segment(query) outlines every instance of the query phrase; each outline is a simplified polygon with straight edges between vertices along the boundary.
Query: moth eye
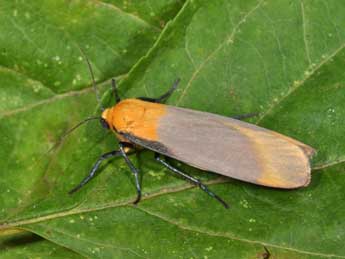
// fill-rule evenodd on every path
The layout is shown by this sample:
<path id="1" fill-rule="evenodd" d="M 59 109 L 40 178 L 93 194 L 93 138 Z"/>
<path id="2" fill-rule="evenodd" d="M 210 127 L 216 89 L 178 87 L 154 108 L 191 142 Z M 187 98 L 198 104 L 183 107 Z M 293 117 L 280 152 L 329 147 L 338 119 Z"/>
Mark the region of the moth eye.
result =
<path id="1" fill-rule="evenodd" d="M 105 119 L 102 118 L 101 117 L 100 122 L 103 128 L 108 129 L 110 128 L 109 125 Z"/>

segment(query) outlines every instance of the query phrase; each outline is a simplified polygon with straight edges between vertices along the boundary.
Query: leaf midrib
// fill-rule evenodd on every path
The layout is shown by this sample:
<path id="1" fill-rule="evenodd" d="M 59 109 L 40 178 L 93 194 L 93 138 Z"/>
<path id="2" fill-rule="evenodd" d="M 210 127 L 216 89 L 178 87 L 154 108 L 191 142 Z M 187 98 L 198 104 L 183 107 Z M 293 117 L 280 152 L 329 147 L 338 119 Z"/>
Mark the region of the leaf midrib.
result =
<path id="1" fill-rule="evenodd" d="M 0 231 L 17 227 L 30 231 L 32 229 L 24 227 L 28 225 L 47 221 L 68 216 L 90 212 L 98 211 L 112 208 L 129 207 L 142 211 L 151 216 L 173 225 L 183 230 L 191 232 L 196 232 L 205 235 L 225 238 L 249 244 L 257 244 L 265 246 L 294 252 L 302 254 L 331 258 L 331 257 L 340 258 L 345 258 L 344 256 L 333 254 L 328 254 L 302 250 L 296 248 L 283 246 L 259 241 L 238 237 L 232 233 L 224 233 L 212 231 L 185 225 L 158 214 L 139 206 L 132 205 L 132 199 L 128 199 L 124 201 L 106 204 L 97 208 L 86 208 L 78 209 L 79 206 L 71 210 L 64 211 L 35 218 L 27 219 L 7 224 L 0 225 Z M 164 195 L 179 192 L 196 187 L 190 184 L 186 184 L 181 186 L 164 189 L 160 191 L 143 197 L 142 200 L 149 200 Z M 217 179 L 206 182 L 207 185 L 221 184 L 229 181 L 225 178 L 221 177 Z M 50 241 L 52 240 L 47 236 L 41 236 Z M 51 241 L 59 245 L 62 245 L 53 241 Z M 42 235 L 41 233 L 37 233 L 38 235 Z"/>
<path id="2" fill-rule="evenodd" d="M 122 207 L 127 206 L 136 206 L 132 204 L 134 198 L 131 198 L 123 200 L 107 203 L 102 205 L 98 207 L 88 208 L 80 208 L 83 203 L 77 205 L 72 209 L 65 210 L 57 212 L 50 214 L 42 215 L 39 217 L 22 219 L 17 221 L 4 223 L 0 224 L 0 231 L 5 229 L 27 225 L 49 220 L 63 217 L 82 213 L 98 211 L 110 208 Z M 196 186 L 189 184 L 177 185 L 168 188 L 164 188 L 157 192 L 142 196 L 142 201 L 148 200 L 167 194 L 175 193 L 189 189 L 194 188 Z M 205 184 L 210 185 L 225 183 L 229 181 L 229 179 L 223 177 L 219 177 L 219 178 L 205 182 Z"/>
<path id="3" fill-rule="evenodd" d="M 32 224 L 44 221 L 82 213 L 98 211 L 110 208 L 122 207 L 127 206 L 133 206 L 132 203 L 135 197 L 131 197 L 131 198 L 123 200 L 108 203 L 100 205 L 99 207 L 87 208 L 81 206 L 85 203 L 84 202 L 74 205 L 72 208 L 70 207 L 66 210 L 61 211 L 50 214 L 42 215 L 40 217 L 32 218 L 26 218 L 11 222 L 4 222 L 0 223 L 0 231 L 6 230 L 11 228 L 25 225 Z M 163 188 L 156 192 L 152 193 L 146 195 L 144 194 L 141 200 L 143 201 L 152 199 L 164 195 L 181 192 L 193 188 L 197 188 L 195 185 L 188 183 L 180 185 L 176 185 L 169 187 Z M 230 178 L 220 176 L 220 177 L 212 180 L 206 181 L 203 183 L 209 186 L 217 184 L 222 184 L 231 181 Z M 313 168 L 316 170 L 321 170 L 326 167 L 320 168 Z M 339 164 L 345 161 L 338 161 Z M 333 166 L 337 164 L 332 164 Z"/>
<path id="4" fill-rule="evenodd" d="M 174 221 L 163 216 L 159 214 L 154 213 L 151 211 L 140 207 L 135 208 L 148 214 L 173 225 L 183 230 L 195 232 L 206 235 L 215 237 L 219 237 L 226 238 L 237 241 L 252 244 L 259 244 L 263 246 L 281 249 L 309 255 L 326 257 L 333 258 L 331 257 L 341 258 L 345 258 L 345 256 L 338 255 L 334 254 L 329 254 L 319 253 L 288 247 L 278 245 L 249 239 L 237 237 L 233 234 L 232 233 L 218 232 L 207 230 L 207 231 L 202 229 L 193 227 L 183 224 Z"/>

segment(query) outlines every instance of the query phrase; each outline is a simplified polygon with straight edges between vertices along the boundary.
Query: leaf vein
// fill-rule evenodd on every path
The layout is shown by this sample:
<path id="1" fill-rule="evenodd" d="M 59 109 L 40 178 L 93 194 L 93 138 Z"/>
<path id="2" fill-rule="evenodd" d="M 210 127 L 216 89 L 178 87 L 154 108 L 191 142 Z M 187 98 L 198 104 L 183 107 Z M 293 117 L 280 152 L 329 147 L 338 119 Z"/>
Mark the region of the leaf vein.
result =
<path id="1" fill-rule="evenodd" d="M 20 219 L 16 221 L 10 222 L 2 222 L 0 225 L 0 230 L 7 229 L 15 227 L 27 225 L 62 217 L 83 213 L 97 211 L 112 208 L 128 206 L 133 206 L 132 203 L 136 196 L 128 199 L 120 200 L 107 203 L 91 208 L 80 208 L 80 204 L 78 204 L 71 209 L 55 212 L 34 218 L 30 218 Z M 194 188 L 198 188 L 192 184 L 184 184 L 182 185 L 176 185 L 169 188 L 161 188 L 158 192 L 152 193 L 146 195 L 144 194 L 141 201 L 153 199 L 160 196 L 173 193 L 177 193 L 183 191 Z M 205 184 L 212 185 L 225 183 L 229 181 L 229 178 L 220 177 L 219 178 L 205 182 Z"/>
<path id="2" fill-rule="evenodd" d="M 191 84 L 195 79 L 208 62 L 214 58 L 217 53 L 229 42 L 233 41 L 234 38 L 240 26 L 245 23 L 250 16 L 260 7 L 263 2 L 263 0 L 259 1 L 257 5 L 242 17 L 243 18 L 239 21 L 230 34 L 217 48 L 208 55 L 205 59 L 197 68 L 192 75 L 186 86 L 180 96 L 175 105 L 179 105 L 184 97 L 191 86 Z"/>
<path id="3" fill-rule="evenodd" d="M 311 66 L 312 62 L 311 62 L 309 46 L 307 36 L 307 22 L 305 13 L 303 0 L 299 3 L 301 4 L 302 20 L 303 32 L 303 37 L 305 48 L 306 56 L 308 60 L 309 66 Z"/>
<path id="4" fill-rule="evenodd" d="M 99 3 L 98 4 L 108 8 L 111 9 L 112 9 L 118 12 L 126 15 L 130 17 L 134 20 L 140 23 L 145 25 L 146 26 L 154 28 L 159 31 L 161 31 L 162 30 L 158 27 L 152 24 L 151 24 L 147 21 L 141 17 L 132 13 L 124 11 L 124 10 L 114 4 L 106 3 L 99 0 L 91 0 L 95 3 Z"/>
<path id="5" fill-rule="evenodd" d="M 160 215 L 142 207 L 136 207 L 136 209 L 140 210 L 146 213 L 151 216 L 155 217 L 161 220 L 176 226 L 181 229 L 186 231 L 195 232 L 206 235 L 217 237 L 227 238 L 241 242 L 252 244 L 257 244 L 262 245 L 267 247 L 271 247 L 279 249 L 287 250 L 298 253 L 325 257 L 329 258 L 333 257 L 340 258 L 345 258 L 345 256 L 338 255 L 332 254 L 327 254 L 308 251 L 298 249 L 264 242 L 237 237 L 234 234 L 230 233 L 224 233 L 207 230 L 207 231 L 202 229 L 189 226 L 176 222 L 161 215 Z"/>
<path id="6" fill-rule="evenodd" d="M 141 258 L 143 258 L 147 259 L 147 258 L 137 253 L 130 248 L 114 246 L 113 244 L 96 242 L 96 241 L 88 239 L 78 237 L 71 235 L 71 234 L 64 231 L 58 230 L 54 228 L 50 228 L 46 226 L 43 227 L 49 231 L 64 235 L 73 239 L 78 240 L 91 244 L 98 246 L 113 248 L 120 250 L 128 251 L 129 252 Z M 38 235 L 41 236 L 46 239 L 57 244 L 58 245 L 65 247 L 68 249 L 72 250 L 77 253 L 80 254 L 79 251 L 73 249 L 69 247 L 67 247 L 52 240 L 47 236 L 44 235 L 44 234 L 33 231 L 29 228 L 27 228 L 28 231 L 33 232 Z"/>
<path id="7" fill-rule="evenodd" d="M 42 105 L 48 104 L 58 100 L 65 99 L 63 98 L 69 97 L 76 96 L 92 91 L 93 89 L 92 87 L 88 87 L 81 90 L 75 91 L 71 91 L 67 93 L 55 95 L 53 97 L 43 100 L 27 105 L 23 107 L 7 111 L 0 113 L 0 119 L 14 115 L 21 112 L 25 112 L 32 109 Z"/>
<path id="8" fill-rule="evenodd" d="M 315 165 L 312 169 L 314 170 L 318 170 L 325 169 L 329 167 L 337 165 L 345 162 L 345 157 L 340 157 L 339 159 L 332 161 L 326 161 L 320 164 Z"/>
<path id="9" fill-rule="evenodd" d="M 291 86 L 290 87 L 286 94 L 281 97 L 278 101 L 275 101 L 269 105 L 268 106 L 269 108 L 260 116 L 256 122 L 256 124 L 259 124 L 267 115 L 271 114 L 276 107 L 277 107 L 286 99 L 293 93 L 297 90 L 322 67 L 332 61 L 332 58 L 345 48 L 345 43 L 343 43 L 343 44 L 327 57 L 324 59 L 316 66 L 313 69 L 309 70 L 309 68 L 304 72 L 305 77 L 301 80 Z"/>

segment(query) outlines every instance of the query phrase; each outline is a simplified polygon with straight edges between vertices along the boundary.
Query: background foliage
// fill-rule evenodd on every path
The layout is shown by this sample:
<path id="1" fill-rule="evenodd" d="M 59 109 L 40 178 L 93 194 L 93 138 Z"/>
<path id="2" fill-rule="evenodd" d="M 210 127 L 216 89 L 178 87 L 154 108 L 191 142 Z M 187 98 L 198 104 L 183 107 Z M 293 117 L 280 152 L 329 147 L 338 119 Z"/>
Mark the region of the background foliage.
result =
<path id="1" fill-rule="evenodd" d="M 93 257 L 113 258 L 263 258 L 266 246 L 274 258 L 345 258 L 344 190 L 345 97 L 344 93 L 345 33 L 343 22 L 345 18 L 345 4 L 340 1 L 303 0 L 299 1 L 277 0 L 185 1 L 119 1 L 115 0 L 61 1 L 19 1 L 0 0 L 0 191 L 0 258 L 36 257 L 65 258 Z M 88 70 L 79 48 L 84 50 L 91 62 L 101 91 L 105 93 L 102 103 L 110 107 L 109 78 L 119 79 L 121 95 L 125 97 L 157 96 L 164 92 L 178 76 L 182 79 L 180 87 L 169 100 L 169 104 L 231 116 L 240 113 L 260 112 L 252 122 L 300 140 L 314 147 L 318 152 L 313 161 L 312 183 L 306 188 L 288 191 L 261 187 L 203 172 L 175 162 L 189 173 L 200 178 L 232 205 L 228 211 L 196 188 L 172 175 L 154 162 L 151 152 L 144 152 L 134 160 L 142 173 L 143 201 L 134 207 L 135 190 L 131 173 L 120 158 L 104 164 L 98 177 L 73 196 L 66 195 L 87 173 L 98 156 L 117 147 L 117 143 L 113 135 L 103 131 L 97 123 L 91 123 L 66 139 L 52 153 L 46 153 L 65 131 L 88 116 L 99 113 Z"/>

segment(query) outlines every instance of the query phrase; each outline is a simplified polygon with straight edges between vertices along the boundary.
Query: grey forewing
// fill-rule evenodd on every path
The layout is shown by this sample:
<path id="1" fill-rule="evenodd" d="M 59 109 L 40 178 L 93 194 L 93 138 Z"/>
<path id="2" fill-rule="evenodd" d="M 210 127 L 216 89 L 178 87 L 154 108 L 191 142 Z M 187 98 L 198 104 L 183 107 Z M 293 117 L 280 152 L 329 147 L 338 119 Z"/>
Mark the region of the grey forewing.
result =
<path id="1" fill-rule="evenodd" d="M 158 134 L 160 142 L 167 148 L 167 155 L 187 163 L 195 167 L 251 182 L 255 181 L 260 173 L 259 164 L 253 152 L 247 152 L 252 148 L 250 142 L 236 129 L 223 124 L 224 120 L 229 120 L 233 123 L 233 119 L 213 114 L 174 107 L 169 106 L 167 114 L 159 121 Z"/>

